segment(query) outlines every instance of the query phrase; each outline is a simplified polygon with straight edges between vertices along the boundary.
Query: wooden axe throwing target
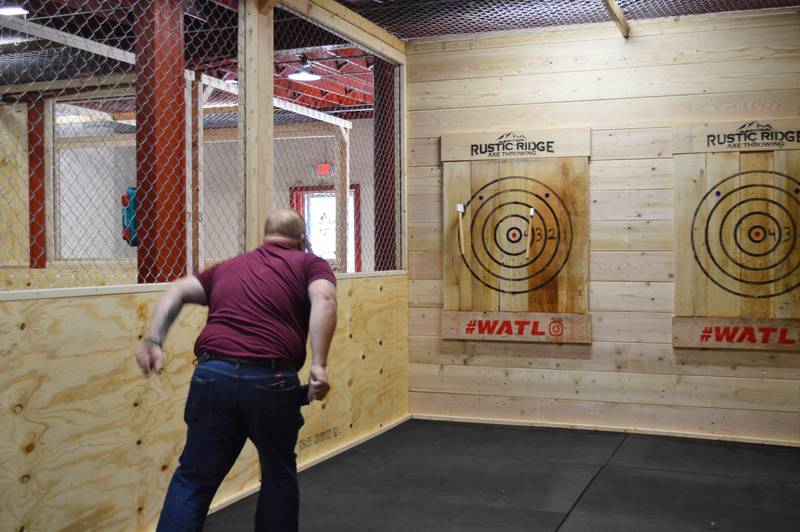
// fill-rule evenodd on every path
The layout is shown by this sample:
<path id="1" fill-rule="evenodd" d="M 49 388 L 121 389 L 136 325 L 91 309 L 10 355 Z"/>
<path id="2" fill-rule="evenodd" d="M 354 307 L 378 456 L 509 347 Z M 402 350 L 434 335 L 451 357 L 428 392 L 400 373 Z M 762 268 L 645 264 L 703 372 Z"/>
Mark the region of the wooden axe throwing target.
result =
<path id="1" fill-rule="evenodd" d="M 692 220 L 691 235 L 693 255 L 698 265 L 712 282 L 725 291 L 747 298 L 768 298 L 789 292 L 800 286 L 800 249 L 797 232 L 800 225 L 800 182 L 792 177 L 769 171 L 750 171 L 728 177 L 709 190 L 700 201 Z"/>
<path id="2" fill-rule="evenodd" d="M 442 145 L 444 183 L 443 283 L 444 299 L 443 334 L 444 338 L 562 342 L 590 342 L 590 320 L 576 318 L 588 311 L 588 130 L 570 130 L 569 133 L 544 131 L 444 136 Z"/>
<path id="3" fill-rule="evenodd" d="M 522 294 L 537 290 L 553 280 L 562 270 L 569 259 L 573 238 L 573 225 L 569 210 L 557 192 L 543 182 L 525 176 L 511 176 L 494 179 L 476 191 L 465 205 L 464 219 L 469 220 L 467 243 L 459 243 L 459 248 L 464 250 L 462 260 L 476 280 L 492 290 L 509 294 Z M 529 215 L 533 208 L 534 216 Z"/>
<path id="4" fill-rule="evenodd" d="M 800 119 L 783 119 L 680 125 L 673 127 L 673 155 L 675 182 L 675 317 L 673 321 L 673 346 L 800 351 L 800 149 Z"/>

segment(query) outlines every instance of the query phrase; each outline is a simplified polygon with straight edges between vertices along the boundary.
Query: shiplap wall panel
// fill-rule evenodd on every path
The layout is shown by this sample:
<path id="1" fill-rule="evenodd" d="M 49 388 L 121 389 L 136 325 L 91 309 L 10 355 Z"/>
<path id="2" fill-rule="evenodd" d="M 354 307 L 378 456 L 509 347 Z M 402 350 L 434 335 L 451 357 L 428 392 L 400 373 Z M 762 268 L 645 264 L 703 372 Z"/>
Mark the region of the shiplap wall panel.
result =
<path id="1" fill-rule="evenodd" d="M 759 90 L 766 85 L 776 89 L 800 89 L 798 54 L 790 56 L 771 59 L 753 59 L 710 63 L 612 69 L 601 71 L 574 71 L 486 77 L 413 83 L 414 90 L 408 93 L 408 102 L 411 109 L 425 110 L 504 105 L 591 100 L 597 101 L 700 93 L 713 94 Z M 498 84 L 502 84 L 502 91 L 496 90 Z"/>
<path id="2" fill-rule="evenodd" d="M 408 49 L 409 214 L 409 314 L 412 412 L 426 416 L 597 427 L 800 444 L 800 359 L 789 354 L 772 352 L 673 349 L 671 336 L 675 275 L 674 210 L 675 200 L 671 126 L 676 123 L 797 117 L 800 112 L 800 9 L 769 12 L 746 12 L 632 22 L 632 37 L 624 41 L 612 23 L 453 37 L 411 44 Z M 440 340 L 442 264 L 441 189 L 440 136 L 447 133 L 581 127 L 591 127 L 589 303 L 592 314 L 593 346 L 520 345 Z"/>
<path id="3" fill-rule="evenodd" d="M 548 72 L 601 71 L 610 69 L 725 62 L 732 61 L 768 59 L 791 57 L 800 54 L 800 37 L 794 26 L 777 27 L 772 34 L 773 43 L 765 42 L 762 28 L 693 33 L 688 35 L 637 35 L 636 46 L 616 37 L 599 41 L 588 50 L 583 42 L 525 44 L 475 50 L 469 54 L 455 51 L 413 55 L 408 58 L 409 82 L 441 81 L 505 76 L 536 75 Z M 702 53 L 688 54 L 687 49 L 702 50 Z"/>
<path id="4" fill-rule="evenodd" d="M 586 125 L 588 116 L 592 116 L 592 122 L 608 129 L 659 127 L 672 122 L 687 123 L 696 122 L 699 116 L 710 123 L 731 120 L 756 120 L 765 116 L 776 117 L 796 115 L 800 91 L 796 89 L 753 91 L 724 94 L 683 95 L 615 100 L 579 102 L 545 103 L 421 111 L 409 113 L 408 121 L 410 132 L 418 137 L 437 137 L 446 132 L 476 130 L 484 127 L 502 131 L 517 127 L 521 124 L 533 124 L 542 128 L 581 127 Z"/>

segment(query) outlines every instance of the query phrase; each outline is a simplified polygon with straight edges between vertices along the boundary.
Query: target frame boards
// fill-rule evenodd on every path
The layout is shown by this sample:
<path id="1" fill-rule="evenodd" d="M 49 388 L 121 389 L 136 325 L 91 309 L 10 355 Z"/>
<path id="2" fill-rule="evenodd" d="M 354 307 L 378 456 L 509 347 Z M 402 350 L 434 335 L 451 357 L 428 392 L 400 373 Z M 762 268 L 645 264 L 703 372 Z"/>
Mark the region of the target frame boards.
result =
<path id="1" fill-rule="evenodd" d="M 701 347 L 758 350 L 783 350 L 800 351 L 800 199 L 800 119 L 780 119 L 673 126 L 673 153 L 675 184 L 675 250 L 676 256 L 675 301 L 676 309 L 673 321 L 673 345 L 677 347 Z"/>
<path id="2" fill-rule="evenodd" d="M 452 134 L 442 136 L 443 190 L 443 300 L 442 337 L 454 339 L 573 343 L 591 343 L 591 320 L 588 311 L 588 159 L 590 152 L 590 132 L 588 128 L 581 129 Z"/>

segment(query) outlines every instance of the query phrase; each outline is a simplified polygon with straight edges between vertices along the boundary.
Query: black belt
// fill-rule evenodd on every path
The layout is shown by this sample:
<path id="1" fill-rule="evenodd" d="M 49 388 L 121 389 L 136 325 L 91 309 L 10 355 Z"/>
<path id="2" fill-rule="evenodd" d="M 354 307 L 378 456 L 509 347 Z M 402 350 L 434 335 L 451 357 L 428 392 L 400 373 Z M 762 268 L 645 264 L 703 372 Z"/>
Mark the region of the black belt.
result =
<path id="1" fill-rule="evenodd" d="M 201 353 L 198 359 L 199 363 L 209 360 L 221 360 L 232 364 L 256 366 L 275 370 L 296 371 L 292 364 L 288 360 L 280 358 L 262 358 L 262 359 L 238 357 L 217 354 Z"/>

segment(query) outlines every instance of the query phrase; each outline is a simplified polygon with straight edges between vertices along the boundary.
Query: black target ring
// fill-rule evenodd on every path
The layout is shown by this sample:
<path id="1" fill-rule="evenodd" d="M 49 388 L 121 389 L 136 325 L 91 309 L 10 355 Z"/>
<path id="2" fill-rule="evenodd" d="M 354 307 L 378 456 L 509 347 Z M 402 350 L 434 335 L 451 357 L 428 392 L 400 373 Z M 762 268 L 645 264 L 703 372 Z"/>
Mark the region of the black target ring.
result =
<path id="1" fill-rule="evenodd" d="M 735 295 L 756 299 L 775 297 L 800 287 L 800 247 L 798 241 L 797 229 L 800 224 L 800 201 L 797 196 L 800 184 L 796 178 L 778 172 L 766 171 L 748 171 L 736 174 L 724 179 L 708 190 L 698 203 L 692 219 L 690 238 L 694 259 L 701 270 L 716 286 Z M 733 194 L 746 193 L 752 197 L 739 201 Z M 767 265 L 762 258 L 774 254 Z M 775 242 L 767 241 L 772 236 Z"/>
<path id="2" fill-rule="evenodd" d="M 470 244 L 462 255 L 462 259 L 474 278 L 486 287 L 502 293 L 515 294 L 529 293 L 540 288 L 553 281 L 563 269 L 570 256 L 573 238 L 573 226 L 570 214 L 560 196 L 550 187 L 538 180 L 522 176 L 509 176 L 496 179 L 482 186 L 464 206 L 464 217 L 469 220 Z M 524 258 L 527 243 L 526 230 L 534 233 L 531 257 Z M 499 209 L 511 210 L 511 214 L 497 220 Z M 508 185 L 504 190 L 492 191 L 489 187 Z M 536 213 L 531 224 L 529 213 L 533 207 Z M 495 253 L 486 244 L 492 240 L 495 244 Z M 497 271 L 495 265 L 506 270 Z M 525 186 L 512 186 L 518 183 Z M 513 224 L 506 227 L 504 223 Z"/>
<path id="3" fill-rule="evenodd" d="M 518 214 L 513 214 L 506 216 L 499 221 L 495 227 L 494 236 L 494 241 L 497 248 L 501 250 L 504 254 L 511 256 L 518 256 L 526 252 L 524 248 L 518 251 L 512 251 L 507 249 L 499 236 L 501 234 L 507 220 L 518 220 L 518 225 L 514 225 L 508 226 L 505 232 L 505 239 L 512 244 L 519 244 L 526 233 L 521 227 L 529 225 L 530 221 Z"/>
<path id="4" fill-rule="evenodd" d="M 512 268 L 516 269 L 520 268 L 524 268 L 537 261 L 546 248 L 543 245 L 540 250 L 526 263 L 515 265 L 508 265 L 495 257 L 488 248 L 486 244 L 486 235 L 491 229 L 488 224 L 493 214 L 502 208 L 508 208 L 509 205 L 518 205 L 523 207 L 529 211 L 531 206 L 527 203 L 515 201 L 511 201 L 502 204 L 495 207 L 485 218 L 481 229 L 483 248 L 486 255 L 496 264 L 502 267 Z M 523 279 L 517 278 L 510 278 L 497 274 L 492 274 L 501 279 L 510 281 Z M 545 220 L 541 219 L 539 223 L 543 226 L 543 234 L 546 234 L 548 227 Z M 480 258 L 476 256 L 477 261 L 487 270 L 491 272 L 491 269 L 484 265 Z M 541 270 L 524 278 L 529 279 L 541 272 Z M 507 192 L 525 192 L 524 190 L 514 189 Z M 483 208 L 484 204 L 478 208 L 476 215 Z M 549 265 L 552 260 L 552 256 L 545 266 Z M 525 249 L 517 255 L 522 255 L 525 251 Z M 495 196 L 488 197 L 487 201 Z"/>
<path id="5" fill-rule="evenodd" d="M 786 261 L 794 248 L 796 243 L 796 225 L 791 217 L 791 215 L 784 206 L 770 198 L 766 199 L 762 198 L 751 198 L 737 203 L 727 210 L 722 222 L 720 224 L 719 239 L 720 245 L 725 255 L 737 266 L 746 270 L 757 272 L 765 271 L 776 268 Z M 752 201 L 760 201 L 772 204 L 785 212 L 790 216 L 791 228 L 791 232 L 794 236 L 794 241 L 790 244 L 788 252 L 777 261 L 771 264 L 764 266 L 753 266 L 747 265 L 732 257 L 728 251 L 724 239 L 723 231 L 725 227 L 725 221 L 734 210 L 744 204 Z M 780 277 L 774 278 L 767 280 L 741 280 L 742 278 L 733 276 L 718 264 L 714 255 L 712 253 L 711 257 L 715 264 L 728 276 L 736 280 L 755 285 L 765 285 L 784 279 L 800 266 L 800 262 L 790 271 Z M 716 203 L 709 213 L 708 218 L 712 218 L 715 211 L 722 202 L 733 194 L 744 189 L 763 187 L 770 189 L 775 189 L 774 185 L 745 185 L 718 198 L 718 203 Z M 707 224 L 706 229 L 707 242 L 709 228 Z"/>
<path id="6" fill-rule="evenodd" d="M 760 211 L 756 211 L 747 214 L 736 222 L 733 232 L 736 245 L 739 250 L 749 256 L 754 257 L 762 257 L 770 254 L 776 250 L 780 244 L 783 237 L 783 233 L 779 221 L 768 212 Z M 746 249 L 740 240 L 741 226 L 748 217 L 761 216 L 770 220 L 775 227 L 774 231 L 777 237 L 773 245 L 765 251 L 755 253 Z M 760 225 L 753 225 L 748 231 L 748 237 L 752 242 L 760 243 L 764 241 L 769 233 L 767 229 Z M 753 239 L 756 232 L 761 233 L 757 242 Z M 760 268 L 753 268 L 749 266 L 738 264 L 742 267 L 749 269 L 757 270 Z M 723 220 L 723 228 L 727 218 L 731 212 L 729 211 Z M 727 255 L 727 249 L 723 241 L 723 245 Z M 784 254 L 784 260 L 788 257 Z M 763 269 L 769 269 L 770 266 Z"/>
<path id="7" fill-rule="evenodd" d="M 753 242 L 758 244 L 762 242 L 766 238 L 767 234 L 766 228 L 760 225 L 755 225 L 750 227 L 748 231 L 748 238 Z M 738 233 L 736 233 L 737 237 L 738 239 Z M 742 222 L 740 221 L 737 225 Z"/>

